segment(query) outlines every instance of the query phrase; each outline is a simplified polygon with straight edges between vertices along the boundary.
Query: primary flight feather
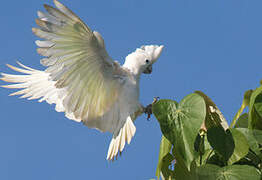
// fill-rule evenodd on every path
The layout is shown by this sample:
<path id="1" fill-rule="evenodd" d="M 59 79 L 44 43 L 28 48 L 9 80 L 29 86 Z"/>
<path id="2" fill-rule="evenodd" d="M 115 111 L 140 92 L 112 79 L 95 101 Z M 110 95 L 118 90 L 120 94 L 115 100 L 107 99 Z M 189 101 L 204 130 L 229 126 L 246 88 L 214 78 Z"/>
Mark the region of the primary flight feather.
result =
<path id="1" fill-rule="evenodd" d="M 38 12 L 38 18 L 36 22 L 39 28 L 32 28 L 33 33 L 44 40 L 37 40 L 36 43 L 38 47 L 37 52 L 46 57 L 41 60 L 41 64 L 47 67 L 45 71 L 36 70 L 26 66 L 18 62 L 19 68 L 10 65 L 6 65 L 14 70 L 26 74 L 24 75 L 15 75 L 2 73 L 1 80 L 17 84 L 4 85 L 5 88 L 16 88 L 23 89 L 10 95 L 22 95 L 21 98 L 35 99 L 39 99 L 39 102 L 45 101 L 50 104 L 56 104 L 55 111 L 64 112 L 67 118 L 80 122 L 91 128 L 95 128 L 103 132 L 107 131 L 112 133 L 113 137 L 109 146 L 107 157 L 108 160 L 113 160 L 118 154 L 122 152 L 126 142 L 129 144 L 136 131 L 133 121 L 146 110 L 139 102 L 139 82 L 141 73 L 150 74 L 152 71 L 152 65 L 159 57 L 164 46 L 150 45 L 142 46 L 126 57 L 125 62 L 122 66 L 111 58 L 106 51 L 104 41 L 101 35 L 97 32 L 90 29 L 81 19 L 65 6 L 56 0 L 54 0 L 55 8 L 48 5 L 44 5 L 47 12 Z"/>

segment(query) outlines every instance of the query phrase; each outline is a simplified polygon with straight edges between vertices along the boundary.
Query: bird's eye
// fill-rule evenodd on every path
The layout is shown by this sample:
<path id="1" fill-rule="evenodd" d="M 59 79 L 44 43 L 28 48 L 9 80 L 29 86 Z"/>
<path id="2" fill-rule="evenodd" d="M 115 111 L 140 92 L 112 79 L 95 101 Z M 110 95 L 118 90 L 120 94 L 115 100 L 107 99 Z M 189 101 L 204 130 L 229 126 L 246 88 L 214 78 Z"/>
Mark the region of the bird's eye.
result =
<path id="1" fill-rule="evenodd" d="M 147 58 L 145 62 L 148 64 L 149 62 L 149 60 Z"/>

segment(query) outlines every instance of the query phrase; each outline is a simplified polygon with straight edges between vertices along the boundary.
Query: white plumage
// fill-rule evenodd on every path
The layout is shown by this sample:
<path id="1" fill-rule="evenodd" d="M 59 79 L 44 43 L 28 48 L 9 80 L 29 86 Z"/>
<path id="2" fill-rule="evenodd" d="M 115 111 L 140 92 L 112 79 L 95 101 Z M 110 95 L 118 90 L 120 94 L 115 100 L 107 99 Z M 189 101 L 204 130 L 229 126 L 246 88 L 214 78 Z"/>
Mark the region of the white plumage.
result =
<path id="1" fill-rule="evenodd" d="M 104 41 L 101 35 L 97 32 L 93 31 L 86 25 L 73 12 L 56 0 L 54 0 L 57 9 L 47 5 L 44 6 L 48 13 L 38 12 L 39 17 L 36 21 L 40 28 L 33 28 L 32 30 L 36 35 L 44 40 L 37 40 L 35 45 L 39 46 L 37 52 L 46 57 L 41 60 L 41 64 L 48 67 L 45 71 L 36 70 L 26 66 L 18 62 L 20 68 L 8 65 L 12 69 L 26 75 L 14 75 L 2 73 L 1 80 L 17 84 L 4 85 L 5 88 L 17 88 L 21 90 L 10 95 L 22 95 L 21 98 L 35 99 L 39 99 L 39 102 L 45 101 L 50 104 L 56 104 L 56 111 L 61 112 L 65 112 L 67 118 L 80 122 L 91 128 L 95 128 L 103 132 L 111 132 L 113 135 L 108 151 L 107 159 L 112 160 L 120 153 L 122 152 L 126 142 L 129 144 L 136 131 L 133 121 L 144 112 L 144 108 L 139 102 L 139 80 L 142 73 L 148 74 L 152 72 L 152 65 L 159 57 L 164 47 L 155 45 L 143 46 L 127 56 L 124 65 L 122 66 L 111 58 L 106 51 Z"/>

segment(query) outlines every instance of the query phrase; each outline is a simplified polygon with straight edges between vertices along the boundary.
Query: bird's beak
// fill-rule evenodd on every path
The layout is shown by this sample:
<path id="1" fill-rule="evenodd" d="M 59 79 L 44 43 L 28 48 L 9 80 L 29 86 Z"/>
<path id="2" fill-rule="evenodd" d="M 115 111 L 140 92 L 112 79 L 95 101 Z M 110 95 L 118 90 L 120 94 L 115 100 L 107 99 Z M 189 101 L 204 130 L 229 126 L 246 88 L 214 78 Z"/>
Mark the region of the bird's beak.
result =
<path id="1" fill-rule="evenodd" d="M 152 65 L 149 66 L 145 69 L 143 73 L 146 74 L 151 74 L 152 72 Z"/>

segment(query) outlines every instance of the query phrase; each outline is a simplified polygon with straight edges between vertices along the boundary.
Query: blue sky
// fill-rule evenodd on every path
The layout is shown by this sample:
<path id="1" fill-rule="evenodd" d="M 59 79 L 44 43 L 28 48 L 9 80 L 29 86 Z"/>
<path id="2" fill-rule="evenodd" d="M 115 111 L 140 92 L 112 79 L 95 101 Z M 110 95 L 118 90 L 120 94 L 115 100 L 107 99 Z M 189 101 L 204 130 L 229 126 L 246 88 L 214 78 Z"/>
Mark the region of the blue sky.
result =
<path id="1" fill-rule="evenodd" d="M 145 105 L 151 103 L 154 96 L 172 99 L 179 101 L 186 95 L 200 89 L 211 97 L 223 113 L 227 120 L 231 120 L 241 104 L 244 91 L 257 87 L 262 76 L 261 68 L 262 64 L 262 0 L 244 0 L 164 0 L 128 0 L 98 1 L 63 0 L 62 2 L 69 7 L 85 21 L 92 29 L 100 32 L 105 40 L 108 52 L 115 59 L 123 63 L 125 56 L 143 44 L 163 44 L 165 47 L 159 61 L 155 64 L 152 76 L 144 75 L 141 81 L 141 102 Z M 104 179 L 147 179 L 154 178 L 158 157 L 158 152 L 161 135 L 159 126 L 154 116 L 149 122 L 144 115 L 138 118 L 135 123 L 137 129 L 136 134 L 130 145 L 126 147 L 121 158 L 112 163 L 106 161 L 106 155 L 111 136 L 83 126 L 64 117 L 63 113 L 57 113 L 51 105 L 6 96 L 13 91 L 0 88 L 0 110 L 1 114 L 0 125 L 0 179 L 9 180 L 23 179 L 30 180 L 65 180 Z M 36 10 L 43 10 L 43 3 L 53 4 L 51 0 L 40 1 L 29 0 L 25 1 L 1 1 L 0 12 L 1 27 L 0 32 L 1 43 L 0 72 L 12 72 L 5 67 L 6 63 L 15 64 L 16 59 L 34 68 L 43 69 L 39 62 L 40 57 L 36 52 L 36 46 L 33 42 L 37 39 L 31 32 L 31 28 L 35 26 Z"/>

